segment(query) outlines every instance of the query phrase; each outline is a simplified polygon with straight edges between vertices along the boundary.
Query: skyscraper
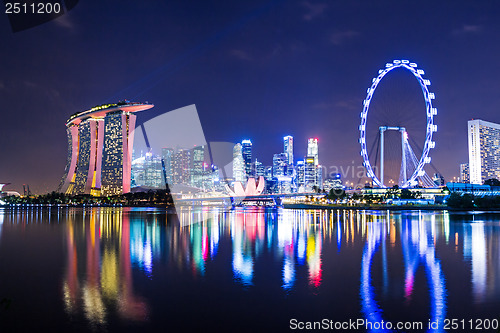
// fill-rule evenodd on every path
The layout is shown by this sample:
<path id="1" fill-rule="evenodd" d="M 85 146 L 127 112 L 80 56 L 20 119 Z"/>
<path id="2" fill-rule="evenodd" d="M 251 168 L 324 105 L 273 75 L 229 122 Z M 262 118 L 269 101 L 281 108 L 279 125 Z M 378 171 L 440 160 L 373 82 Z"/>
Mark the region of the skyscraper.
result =
<path id="1" fill-rule="evenodd" d="M 443 176 L 439 173 L 434 173 L 434 174 L 432 179 L 436 187 L 440 187 L 445 185 L 445 180 Z"/>
<path id="2" fill-rule="evenodd" d="M 273 177 L 273 167 L 271 166 L 266 166 L 264 169 L 265 179 L 267 182 L 272 181 Z"/>
<path id="3" fill-rule="evenodd" d="M 470 178 L 470 183 L 475 184 L 483 184 L 485 180 L 492 178 L 500 179 L 500 125 L 482 120 L 469 120 L 468 125 L 469 164 Z"/>
<path id="4" fill-rule="evenodd" d="M 131 161 L 136 117 L 133 113 L 153 108 L 152 104 L 131 103 L 126 101 L 117 103 L 97 106 L 89 110 L 77 113 L 71 116 L 66 123 L 68 139 L 68 154 L 66 167 L 58 191 L 69 194 L 115 195 L 129 192 L 131 184 Z"/>
<path id="5" fill-rule="evenodd" d="M 234 181 L 245 183 L 246 179 L 245 165 L 242 153 L 242 145 L 238 143 L 234 146 L 233 151 L 233 175 Z"/>
<path id="6" fill-rule="evenodd" d="M 322 188 L 323 181 L 322 168 L 319 164 L 319 159 L 318 138 L 309 138 L 308 141 L 307 152 L 307 156 L 305 160 L 305 185 L 309 187 L 314 186 L 318 186 L 316 187 Z M 314 171 L 311 165 L 312 163 L 314 166 Z M 313 161 L 310 160 L 313 159 Z"/>
<path id="7" fill-rule="evenodd" d="M 314 186 L 316 186 L 317 180 L 317 170 L 315 162 L 315 157 L 313 156 L 308 156 L 305 158 L 304 173 L 304 185 L 310 190 Z"/>
<path id="8" fill-rule="evenodd" d="M 205 170 L 204 187 L 204 189 L 209 190 L 214 190 L 219 189 L 221 184 L 220 181 L 220 177 L 219 168 L 214 165 L 210 165 L 212 166 L 208 166 L 207 170 Z"/>
<path id="9" fill-rule="evenodd" d="M 297 169 L 296 176 L 296 182 L 298 186 L 303 186 L 305 183 L 305 167 L 304 160 L 297 161 L 296 171 Z"/>
<path id="10" fill-rule="evenodd" d="M 132 187 L 141 186 L 152 188 L 164 188 L 164 179 L 163 175 L 162 162 L 160 156 L 156 155 L 151 151 L 149 151 L 143 156 L 136 158 L 132 161 Z"/>
<path id="11" fill-rule="evenodd" d="M 203 188 L 204 159 L 204 146 L 197 146 L 192 149 L 191 158 L 190 172 L 191 180 L 191 186 L 198 188 Z"/>
<path id="12" fill-rule="evenodd" d="M 189 149 L 183 148 L 178 150 L 174 155 L 173 172 L 173 183 L 176 184 L 190 185 L 191 183 L 190 170 L 191 172 L 191 155 L 192 151 Z"/>
<path id="13" fill-rule="evenodd" d="M 280 154 L 274 154 L 273 159 L 273 178 L 277 178 L 281 176 L 285 176 L 286 174 L 287 158 L 288 160 L 287 154 L 283 153 L 278 153 Z"/>
<path id="14" fill-rule="evenodd" d="M 293 145 L 293 137 L 291 136 L 286 136 L 283 138 L 284 142 L 284 153 L 287 154 L 287 164 L 288 166 L 292 166 L 294 164 Z"/>
<path id="15" fill-rule="evenodd" d="M 162 165 L 164 176 L 164 181 L 169 185 L 173 185 L 173 166 L 174 150 L 171 148 L 162 148 L 161 155 L 162 161 Z"/>
<path id="16" fill-rule="evenodd" d="M 260 162 L 256 159 L 255 162 L 255 172 L 256 178 L 260 177 L 261 176 L 265 176 L 265 166 Z"/>
<path id="17" fill-rule="evenodd" d="M 252 142 L 249 140 L 243 140 L 241 144 L 242 150 L 242 156 L 244 161 L 245 167 L 246 178 L 253 177 L 254 177 L 254 174 L 252 166 Z"/>
<path id="18" fill-rule="evenodd" d="M 320 189 L 324 188 L 323 187 L 323 167 L 320 165 L 316 165 L 316 180 L 315 185 Z"/>
<path id="19" fill-rule="evenodd" d="M 309 138 L 308 141 L 307 151 L 307 155 L 308 157 L 312 156 L 314 159 L 314 164 L 317 165 L 319 164 L 318 147 L 318 139 L 316 138 Z"/>
<path id="20" fill-rule="evenodd" d="M 465 183 L 470 183 L 469 164 L 467 163 L 463 163 L 461 164 L 460 165 L 460 182 Z"/>

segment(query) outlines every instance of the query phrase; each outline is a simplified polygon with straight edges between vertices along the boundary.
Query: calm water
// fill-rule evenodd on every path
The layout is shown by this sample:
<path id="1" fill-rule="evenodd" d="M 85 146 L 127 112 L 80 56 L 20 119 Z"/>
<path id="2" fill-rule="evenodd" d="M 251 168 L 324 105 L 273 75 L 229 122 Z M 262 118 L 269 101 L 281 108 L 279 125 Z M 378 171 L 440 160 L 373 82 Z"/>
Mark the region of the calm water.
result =
<path id="1" fill-rule="evenodd" d="M 443 331 L 447 319 L 458 319 L 460 331 L 470 332 L 469 324 L 494 325 L 500 314 L 500 214 L 485 213 L 332 211 L 316 211 L 248 208 L 225 212 L 212 208 L 196 211 L 187 210 L 175 215 L 156 209 L 113 208 L 34 209 L 0 210 L 0 332 L 78 331 L 103 332 L 149 331 L 178 332 L 208 331 L 217 332 L 277 332 L 327 319 L 332 328 L 345 322 L 361 320 L 372 323 L 372 328 L 358 327 L 349 332 L 383 332 L 380 322 L 402 323 L 421 322 L 424 328 L 392 330 L 412 332 Z M 429 321 L 438 325 L 437 329 L 428 328 Z"/>

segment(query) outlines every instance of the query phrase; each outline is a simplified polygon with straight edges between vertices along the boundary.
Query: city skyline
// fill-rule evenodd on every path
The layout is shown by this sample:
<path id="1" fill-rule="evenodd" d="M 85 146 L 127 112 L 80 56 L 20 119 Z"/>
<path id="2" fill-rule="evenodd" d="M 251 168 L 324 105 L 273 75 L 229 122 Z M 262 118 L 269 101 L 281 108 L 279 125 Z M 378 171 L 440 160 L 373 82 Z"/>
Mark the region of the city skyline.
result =
<path id="1" fill-rule="evenodd" d="M 64 167 L 67 151 L 64 122 L 74 110 L 82 110 L 91 105 L 125 99 L 155 102 L 155 109 L 137 118 L 138 126 L 159 114 L 185 105 L 196 104 L 207 142 L 230 142 L 239 138 L 252 138 L 254 156 L 268 158 L 282 149 L 283 143 L 276 139 L 293 133 L 296 138 L 317 137 L 326 144 L 321 147 L 321 163 L 326 166 L 360 166 L 358 135 L 359 116 L 367 85 L 382 65 L 395 59 L 410 59 L 423 67 L 432 81 L 439 113 L 435 120 L 439 128 L 435 138 L 436 148 L 431 154 L 433 163 L 447 180 L 459 175 L 459 165 L 468 160 L 466 121 L 475 118 L 500 124 L 500 116 L 497 110 L 500 69 L 495 66 L 500 50 L 496 37 L 500 31 L 500 24 L 495 15 L 500 9 L 500 3 L 474 3 L 461 1 L 450 4 L 426 1 L 406 7 L 395 1 L 367 5 L 357 1 L 346 3 L 324 3 L 316 1 L 277 1 L 198 3 L 139 3 L 125 0 L 118 6 L 80 1 L 73 9 L 54 21 L 20 32 L 12 32 L 5 14 L 0 20 L 0 34 L 5 45 L 0 51 L 5 64 L 0 83 L 0 95 L 3 101 L 3 127 L 0 133 L 1 151 L 6 161 L 0 165 L 0 181 L 11 183 L 8 188 L 22 192 L 23 183 L 29 185 L 32 193 L 45 193 L 57 189 Z M 294 150 L 305 151 L 307 143 L 296 139 Z M 399 101 L 390 91 L 382 99 Z M 423 106 L 414 112 L 424 114 Z M 388 83 L 398 79 L 387 76 Z M 265 166 L 272 161 L 263 160 Z"/>
<path id="2" fill-rule="evenodd" d="M 165 189 L 167 185 L 173 193 L 185 193 L 212 192 L 216 196 L 231 195 L 233 190 L 229 190 L 225 185 L 235 188 L 245 187 L 252 182 L 263 180 L 262 187 L 266 193 L 284 193 L 311 192 L 315 189 L 323 190 L 323 180 L 331 181 L 324 187 L 328 191 L 334 186 L 342 188 L 341 173 L 330 173 L 319 164 L 318 151 L 318 138 L 307 138 L 308 150 L 302 154 L 296 154 L 294 160 L 293 136 L 288 135 L 283 138 L 283 151 L 274 154 L 271 165 L 265 165 L 256 157 L 252 154 L 252 141 L 247 138 L 232 146 L 232 160 L 214 160 L 210 145 L 196 145 L 192 148 L 173 147 L 150 148 L 145 152 L 137 153 L 133 151 L 131 165 L 131 185 L 132 191 L 155 189 Z"/>

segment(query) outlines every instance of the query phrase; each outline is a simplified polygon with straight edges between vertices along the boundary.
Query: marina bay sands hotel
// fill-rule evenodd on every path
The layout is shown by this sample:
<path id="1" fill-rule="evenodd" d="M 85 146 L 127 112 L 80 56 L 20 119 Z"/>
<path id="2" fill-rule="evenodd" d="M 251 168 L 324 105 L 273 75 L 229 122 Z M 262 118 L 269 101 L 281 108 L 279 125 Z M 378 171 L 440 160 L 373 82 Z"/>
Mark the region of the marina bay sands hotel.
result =
<path id="1" fill-rule="evenodd" d="M 133 103 L 126 101 L 113 104 L 108 104 L 97 106 L 89 110 L 77 113 L 71 116 L 66 123 L 68 142 L 68 154 L 65 172 L 59 187 L 59 191 L 70 195 L 87 194 L 99 196 L 115 195 L 130 192 L 131 180 L 131 163 L 136 117 L 134 113 L 152 108 L 155 105 L 144 103 Z"/>

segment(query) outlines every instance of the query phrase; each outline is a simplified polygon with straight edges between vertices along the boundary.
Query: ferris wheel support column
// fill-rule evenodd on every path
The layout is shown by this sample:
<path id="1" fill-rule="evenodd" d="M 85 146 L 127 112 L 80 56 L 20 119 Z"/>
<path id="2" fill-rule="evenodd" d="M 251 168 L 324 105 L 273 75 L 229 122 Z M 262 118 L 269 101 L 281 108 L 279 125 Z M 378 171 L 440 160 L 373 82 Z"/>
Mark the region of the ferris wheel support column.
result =
<path id="1" fill-rule="evenodd" d="M 384 133 L 386 129 L 386 127 L 385 126 L 381 126 L 380 128 L 379 126 L 380 134 L 380 161 L 381 159 L 380 166 L 381 170 L 380 171 L 380 181 L 382 185 L 382 187 L 386 187 L 384 185 Z"/>
<path id="2" fill-rule="evenodd" d="M 401 141 L 402 147 L 402 161 L 403 179 L 403 183 L 404 185 L 407 181 L 406 162 L 406 152 L 405 154 L 406 148 L 406 135 L 405 137 L 406 132 L 404 126 L 401 130 L 401 135 L 402 143 Z"/>

